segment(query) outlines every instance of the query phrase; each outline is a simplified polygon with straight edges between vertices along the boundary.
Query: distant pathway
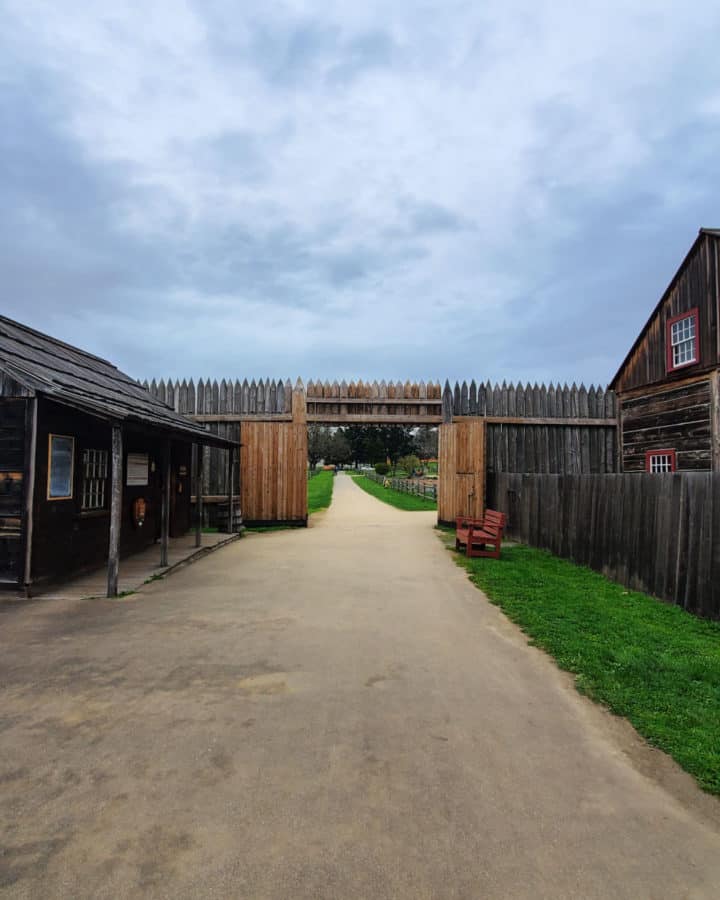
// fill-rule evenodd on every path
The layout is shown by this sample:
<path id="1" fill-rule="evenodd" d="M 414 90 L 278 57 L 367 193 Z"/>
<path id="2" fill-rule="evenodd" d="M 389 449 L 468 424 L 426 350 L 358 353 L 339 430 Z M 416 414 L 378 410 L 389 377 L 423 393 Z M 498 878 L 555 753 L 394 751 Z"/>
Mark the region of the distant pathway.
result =
<path id="1" fill-rule="evenodd" d="M 433 532 L 434 513 L 401 513 L 360 491 L 347 476 L 337 476 L 333 504 L 306 529 L 250 536 L 124 602 L 42 601 L 19 607 L 0 606 L 0 896 L 30 898 L 276 898 L 282 900 L 561 898 L 718 898 L 720 890 L 719 803 L 703 794 L 664 756 L 645 747 L 630 728 L 580 697 L 563 674 L 471 586 Z"/>

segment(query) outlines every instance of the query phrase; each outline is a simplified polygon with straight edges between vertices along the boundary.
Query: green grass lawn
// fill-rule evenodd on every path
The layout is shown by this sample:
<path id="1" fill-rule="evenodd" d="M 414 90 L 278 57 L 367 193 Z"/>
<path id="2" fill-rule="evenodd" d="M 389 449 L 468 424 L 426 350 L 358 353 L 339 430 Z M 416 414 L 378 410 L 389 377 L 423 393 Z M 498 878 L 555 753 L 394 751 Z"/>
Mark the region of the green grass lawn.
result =
<path id="1" fill-rule="evenodd" d="M 308 513 L 312 514 L 330 506 L 332 497 L 334 472 L 329 470 L 323 470 L 308 480 Z"/>
<path id="2" fill-rule="evenodd" d="M 391 488 L 386 488 L 362 475 L 357 476 L 353 475 L 353 481 L 363 490 L 380 500 L 399 509 L 407 511 L 420 511 L 437 510 L 437 503 L 430 499 L 398 491 Z"/>
<path id="3" fill-rule="evenodd" d="M 575 674 L 578 690 L 630 720 L 637 730 L 652 744 L 667 752 L 710 793 L 720 794 L 720 623 L 697 619 L 680 608 L 628 590 L 593 571 L 529 547 L 519 546 L 503 550 L 501 559 L 469 559 L 458 554 L 457 561 L 468 569 L 474 583 L 531 637 L 531 642 L 549 652 L 563 669 Z"/>

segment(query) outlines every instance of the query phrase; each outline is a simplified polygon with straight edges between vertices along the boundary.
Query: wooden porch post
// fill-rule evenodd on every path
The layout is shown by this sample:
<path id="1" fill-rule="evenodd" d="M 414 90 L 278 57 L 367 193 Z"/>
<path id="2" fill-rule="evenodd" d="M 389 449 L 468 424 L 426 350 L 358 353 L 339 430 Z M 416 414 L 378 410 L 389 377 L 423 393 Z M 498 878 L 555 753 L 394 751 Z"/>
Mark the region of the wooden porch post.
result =
<path id="1" fill-rule="evenodd" d="M 202 525 L 203 513 L 203 467 L 204 445 L 196 443 L 195 466 L 196 513 L 196 523 L 195 544 L 196 548 L 201 546 Z"/>
<path id="2" fill-rule="evenodd" d="M 123 463 L 123 439 L 121 426 L 112 425 L 110 512 L 110 521 L 108 555 L 108 571 L 107 594 L 108 598 L 116 597 L 118 592 L 119 554 L 121 526 L 122 498 Z"/>
<path id="3" fill-rule="evenodd" d="M 228 522 L 227 533 L 233 533 L 233 494 L 234 490 L 233 479 L 233 475 L 234 447 L 231 446 L 228 450 L 228 500 L 229 504 L 228 515 Z"/>
<path id="4" fill-rule="evenodd" d="M 171 445 L 170 440 L 167 440 L 163 457 L 163 480 L 161 510 L 161 544 L 160 567 L 168 567 L 168 555 L 169 533 L 171 488 Z"/>
<path id="5" fill-rule="evenodd" d="M 30 437 L 27 447 L 28 456 L 25 468 L 26 477 L 25 502 L 25 536 L 24 585 L 26 595 L 29 599 L 32 579 L 32 554 L 34 497 L 37 443 L 37 412 L 38 404 L 37 395 L 28 401 L 28 417 L 27 425 Z"/>

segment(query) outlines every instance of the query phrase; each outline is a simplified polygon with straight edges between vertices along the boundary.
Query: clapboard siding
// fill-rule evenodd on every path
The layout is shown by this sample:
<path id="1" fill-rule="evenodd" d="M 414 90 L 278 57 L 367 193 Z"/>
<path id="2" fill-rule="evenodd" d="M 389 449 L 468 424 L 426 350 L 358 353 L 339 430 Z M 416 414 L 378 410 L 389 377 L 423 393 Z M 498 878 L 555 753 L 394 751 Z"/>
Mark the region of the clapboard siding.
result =
<path id="1" fill-rule="evenodd" d="M 712 470 L 712 438 L 710 380 L 705 380 L 688 385 L 670 387 L 666 390 L 624 399 L 622 421 L 623 472 L 645 471 L 645 453 L 652 450 L 671 449 L 676 451 L 677 471 Z"/>
<path id="2" fill-rule="evenodd" d="M 720 366 L 718 326 L 720 287 L 720 238 L 715 232 L 701 232 L 615 377 L 612 386 L 619 394 L 646 385 L 683 380 L 690 374 L 696 374 Z M 699 311 L 699 342 L 700 360 L 698 364 L 668 373 L 666 361 L 666 326 L 669 319 L 695 308 Z"/>
<path id="3" fill-rule="evenodd" d="M 699 472 L 662 475 L 641 474 L 540 476 L 499 473 L 488 481 L 488 504 L 509 514 L 508 534 L 526 543 L 588 566 L 634 590 L 645 592 L 676 604 L 697 615 L 720 619 L 720 473 Z"/>

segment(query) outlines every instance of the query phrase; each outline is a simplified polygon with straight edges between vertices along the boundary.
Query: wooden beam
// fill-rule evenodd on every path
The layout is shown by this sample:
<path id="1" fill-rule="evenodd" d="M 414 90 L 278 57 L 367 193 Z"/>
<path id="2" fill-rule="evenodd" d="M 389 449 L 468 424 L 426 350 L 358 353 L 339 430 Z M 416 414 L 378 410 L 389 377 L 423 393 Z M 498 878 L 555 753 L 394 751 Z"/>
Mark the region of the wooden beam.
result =
<path id="1" fill-rule="evenodd" d="M 439 425 L 443 421 L 441 415 L 397 414 L 360 414 L 350 413 L 346 414 L 310 413 L 307 417 L 308 423 L 333 425 L 334 424 L 386 424 L 409 425 Z"/>
<path id="2" fill-rule="evenodd" d="M 616 397 L 628 400 L 681 389 L 699 382 L 707 381 L 709 377 L 707 369 L 702 374 L 690 376 L 645 386 L 634 388 L 621 392 L 616 392 Z"/>
<path id="3" fill-rule="evenodd" d="M 228 451 L 228 521 L 227 534 L 233 534 L 233 498 L 234 488 L 233 481 L 234 448 L 230 447 Z"/>
<path id="4" fill-rule="evenodd" d="M 201 544 L 203 512 L 203 494 L 202 487 L 204 445 L 195 444 L 195 484 L 196 498 L 195 510 L 196 514 L 195 533 L 195 546 L 200 548 Z"/>
<path id="5" fill-rule="evenodd" d="M 123 459 L 123 438 L 121 425 L 113 425 L 111 439 L 111 477 L 110 500 L 110 519 L 108 553 L 107 594 L 109 598 L 116 597 L 118 592 L 119 557 L 122 511 Z"/>
<path id="6" fill-rule="evenodd" d="M 480 417 L 476 416 L 453 416 L 453 422 L 476 421 L 483 417 L 488 424 L 535 426 L 595 427 L 615 428 L 617 424 L 617 418 L 567 418 L 553 417 L 549 418 L 497 416 Z"/>
<path id="7" fill-rule="evenodd" d="M 161 510 L 161 544 L 160 567 L 168 567 L 168 561 L 169 532 L 170 512 L 171 488 L 171 445 L 170 440 L 166 441 L 163 457 L 163 476 Z"/>
<path id="8" fill-rule="evenodd" d="M 307 403 L 309 406 L 313 404 L 336 404 L 340 403 L 344 405 L 403 406 L 431 406 L 442 407 L 442 399 L 438 398 L 428 399 L 407 398 L 363 397 L 353 398 L 351 397 L 341 396 L 339 397 L 307 397 Z"/>
<path id="9" fill-rule="evenodd" d="M 204 414 L 194 415 L 187 417 L 198 423 L 228 423 L 248 421 L 261 422 L 292 422 L 293 418 L 292 414 L 279 414 L 261 413 L 257 414 L 247 413 L 243 414 L 231 413 L 220 413 L 216 414 Z"/>
<path id="10" fill-rule="evenodd" d="M 712 448 L 712 469 L 716 472 L 720 472 L 720 368 L 712 374 L 710 382 L 710 405 Z"/>
<path id="11" fill-rule="evenodd" d="M 37 396 L 27 401 L 26 429 L 29 434 L 29 440 L 26 445 L 27 459 L 25 469 L 26 486 L 25 493 L 25 535 L 24 584 L 26 596 L 30 597 L 30 587 L 32 580 L 33 511 L 34 507 L 34 494 L 36 470 L 37 430 L 37 413 L 38 403 Z"/>

